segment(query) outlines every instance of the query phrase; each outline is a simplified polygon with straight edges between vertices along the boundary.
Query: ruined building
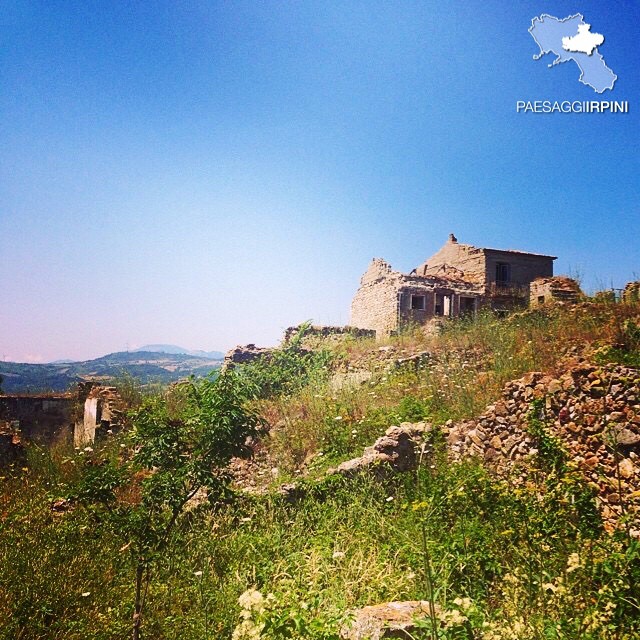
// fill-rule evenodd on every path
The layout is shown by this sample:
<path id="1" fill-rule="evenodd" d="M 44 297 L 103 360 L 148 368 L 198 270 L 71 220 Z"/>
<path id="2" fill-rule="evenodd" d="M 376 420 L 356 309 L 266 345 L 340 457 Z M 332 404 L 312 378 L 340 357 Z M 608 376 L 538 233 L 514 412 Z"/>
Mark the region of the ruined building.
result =
<path id="1" fill-rule="evenodd" d="M 12 462 L 21 455 L 23 442 L 33 442 L 43 446 L 51 446 L 55 444 L 71 444 L 81 447 L 92 443 L 109 432 L 120 428 L 124 420 L 125 404 L 115 388 L 102 386 L 92 381 L 79 383 L 75 393 L 31 395 L 27 394 L 7 395 L 0 395 L 0 466 Z"/>
<path id="2" fill-rule="evenodd" d="M 396 271 L 383 259 L 374 259 L 364 274 L 351 306 L 351 326 L 376 330 L 378 335 L 387 335 L 410 323 L 424 324 L 433 317 L 453 317 L 471 313 L 484 306 L 498 311 L 527 306 L 534 288 L 536 293 L 535 304 L 542 303 L 553 298 L 560 287 L 553 286 L 553 263 L 556 257 L 520 251 L 480 248 L 458 242 L 452 233 L 446 244 L 430 258 L 407 274 Z M 538 279 L 545 283 L 531 286 Z"/>

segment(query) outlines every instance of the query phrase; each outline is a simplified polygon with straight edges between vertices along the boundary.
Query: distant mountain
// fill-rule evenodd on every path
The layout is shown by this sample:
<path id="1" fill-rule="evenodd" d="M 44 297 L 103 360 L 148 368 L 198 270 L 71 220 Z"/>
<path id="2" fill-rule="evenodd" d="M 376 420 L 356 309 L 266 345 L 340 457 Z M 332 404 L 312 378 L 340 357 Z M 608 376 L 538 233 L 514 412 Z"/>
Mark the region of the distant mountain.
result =
<path id="1" fill-rule="evenodd" d="M 162 344 L 153 344 L 151 345 L 146 345 L 134 350 L 136 352 L 151 352 L 173 354 L 183 354 L 216 360 L 222 360 L 224 357 L 224 353 L 219 351 L 190 350 L 174 345 Z"/>
<path id="2" fill-rule="evenodd" d="M 73 384 L 92 379 L 106 381 L 125 374 L 131 375 L 144 384 L 153 382 L 168 383 L 187 377 L 192 374 L 203 376 L 220 366 L 220 361 L 205 357 L 178 353 L 170 353 L 137 351 L 112 353 L 96 359 L 80 362 L 70 362 L 39 364 L 0 362 L 0 374 L 3 378 L 2 389 L 7 394 L 46 391 L 62 392 L 69 389 Z"/>

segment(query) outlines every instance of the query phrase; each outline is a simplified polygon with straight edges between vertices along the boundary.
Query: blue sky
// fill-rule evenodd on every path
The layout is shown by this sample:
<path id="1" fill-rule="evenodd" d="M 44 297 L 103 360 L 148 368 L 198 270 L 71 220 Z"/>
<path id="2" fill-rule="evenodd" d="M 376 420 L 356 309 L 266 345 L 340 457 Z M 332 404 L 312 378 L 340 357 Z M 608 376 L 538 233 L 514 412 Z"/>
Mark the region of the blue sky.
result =
<path id="1" fill-rule="evenodd" d="M 347 323 L 351 298 L 371 257 L 382 257 L 407 272 L 428 257 L 454 232 L 460 241 L 483 246 L 520 249 L 557 255 L 556 273 L 580 274 L 587 289 L 621 286 L 640 275 L 639 29 L 640 10 L 635 2 L 388 2 L 21 2 L 8 2 L 0 20 L 0 358 L 24 361 L 87 358 L 148 343 L 167 342 L 191 348 L 225 349 L 237 343 L 275 344 L 285 327 L 310 318 L 320 323 Z M 538 47 L 527 31 L 533 17 L 546 13 L 562 18 L 578 12 L 607 40 L 598 50 L 618 77 L 614 90 L 600 95 L 578 81 L 579 71 L 572 61 L 549 69 L 551 55 L 534 62 Z M 628 114 L 517 114 L 516 100 L 629 100 Z"/>

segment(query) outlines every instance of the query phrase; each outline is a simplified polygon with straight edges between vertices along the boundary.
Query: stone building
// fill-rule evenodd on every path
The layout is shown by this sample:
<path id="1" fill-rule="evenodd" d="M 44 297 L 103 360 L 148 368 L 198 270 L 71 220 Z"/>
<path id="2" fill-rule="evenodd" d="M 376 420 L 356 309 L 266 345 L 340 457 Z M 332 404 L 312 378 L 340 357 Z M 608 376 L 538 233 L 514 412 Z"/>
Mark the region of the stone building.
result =
<path id="1" fill-rule="evenodd" d="M 407 274 L 396 271 L 384 260 L 374 259 L 361 279 L 360 286 L 354 297 L 351 308 L 351 325 L 363 329 L 375 329 L 378 335 L 387 335 L 410 323 L 424 324 L 434 317 L 453 317 L 475 312 L 482 305 L 498 311 L 527 306 L 530 296 L 530 284 L 537 278 L 552 278 L 555 257 L 519 251 L 481 248 L 459 243 L 452 233 L 446 244 L 433 256 Z"/>
<path id="2" fill-rule="evenodd" d="M 76 446 L 82 446 L 92 443 L 96 438 L 104 435 L 107 431 L 119 428 L 123 422 L 125 410 L 125 404 L 114 387 L 104 387 L 92 381 L 78 383 L 77 393 L 31 395 L 27 394 L 9 395 L 0 395 L 0 435 L 17 437 L 22 441 L 28 441 L 46 445 L 72 443 Z"/>

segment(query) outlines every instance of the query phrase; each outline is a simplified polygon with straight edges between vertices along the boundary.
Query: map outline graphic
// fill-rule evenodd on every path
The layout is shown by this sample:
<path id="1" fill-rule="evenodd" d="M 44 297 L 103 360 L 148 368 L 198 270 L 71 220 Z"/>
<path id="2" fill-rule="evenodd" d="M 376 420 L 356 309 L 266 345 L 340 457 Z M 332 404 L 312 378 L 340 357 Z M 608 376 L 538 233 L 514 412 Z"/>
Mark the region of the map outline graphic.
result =
<path id="1" fill-rule="evenodd" d="M 549 64 L 548 68 L 572 60 L 578 67 L 580 71 L 579 82 L 590 87 L 597 93 L 602 93 L 607 90 L 612 90 L 618 77 L 606 64 L 597 47 L 594 47 L 591 54 L 580 52 L 570 51 L 563 48 L 562 37 L 572 37 L 578 34 L 580 25 L 586 25 L 583 14 L 577 13 L 561 19 L 546 13 L 533 17 L 528 31 L 540 49 L 538 53 L 533 55 L 533 59 L 537 61 L 548 54 L 553 54 L 557 57 Z M 573 31 L 569 31 L 572 27 L 576 27 Z"/>

